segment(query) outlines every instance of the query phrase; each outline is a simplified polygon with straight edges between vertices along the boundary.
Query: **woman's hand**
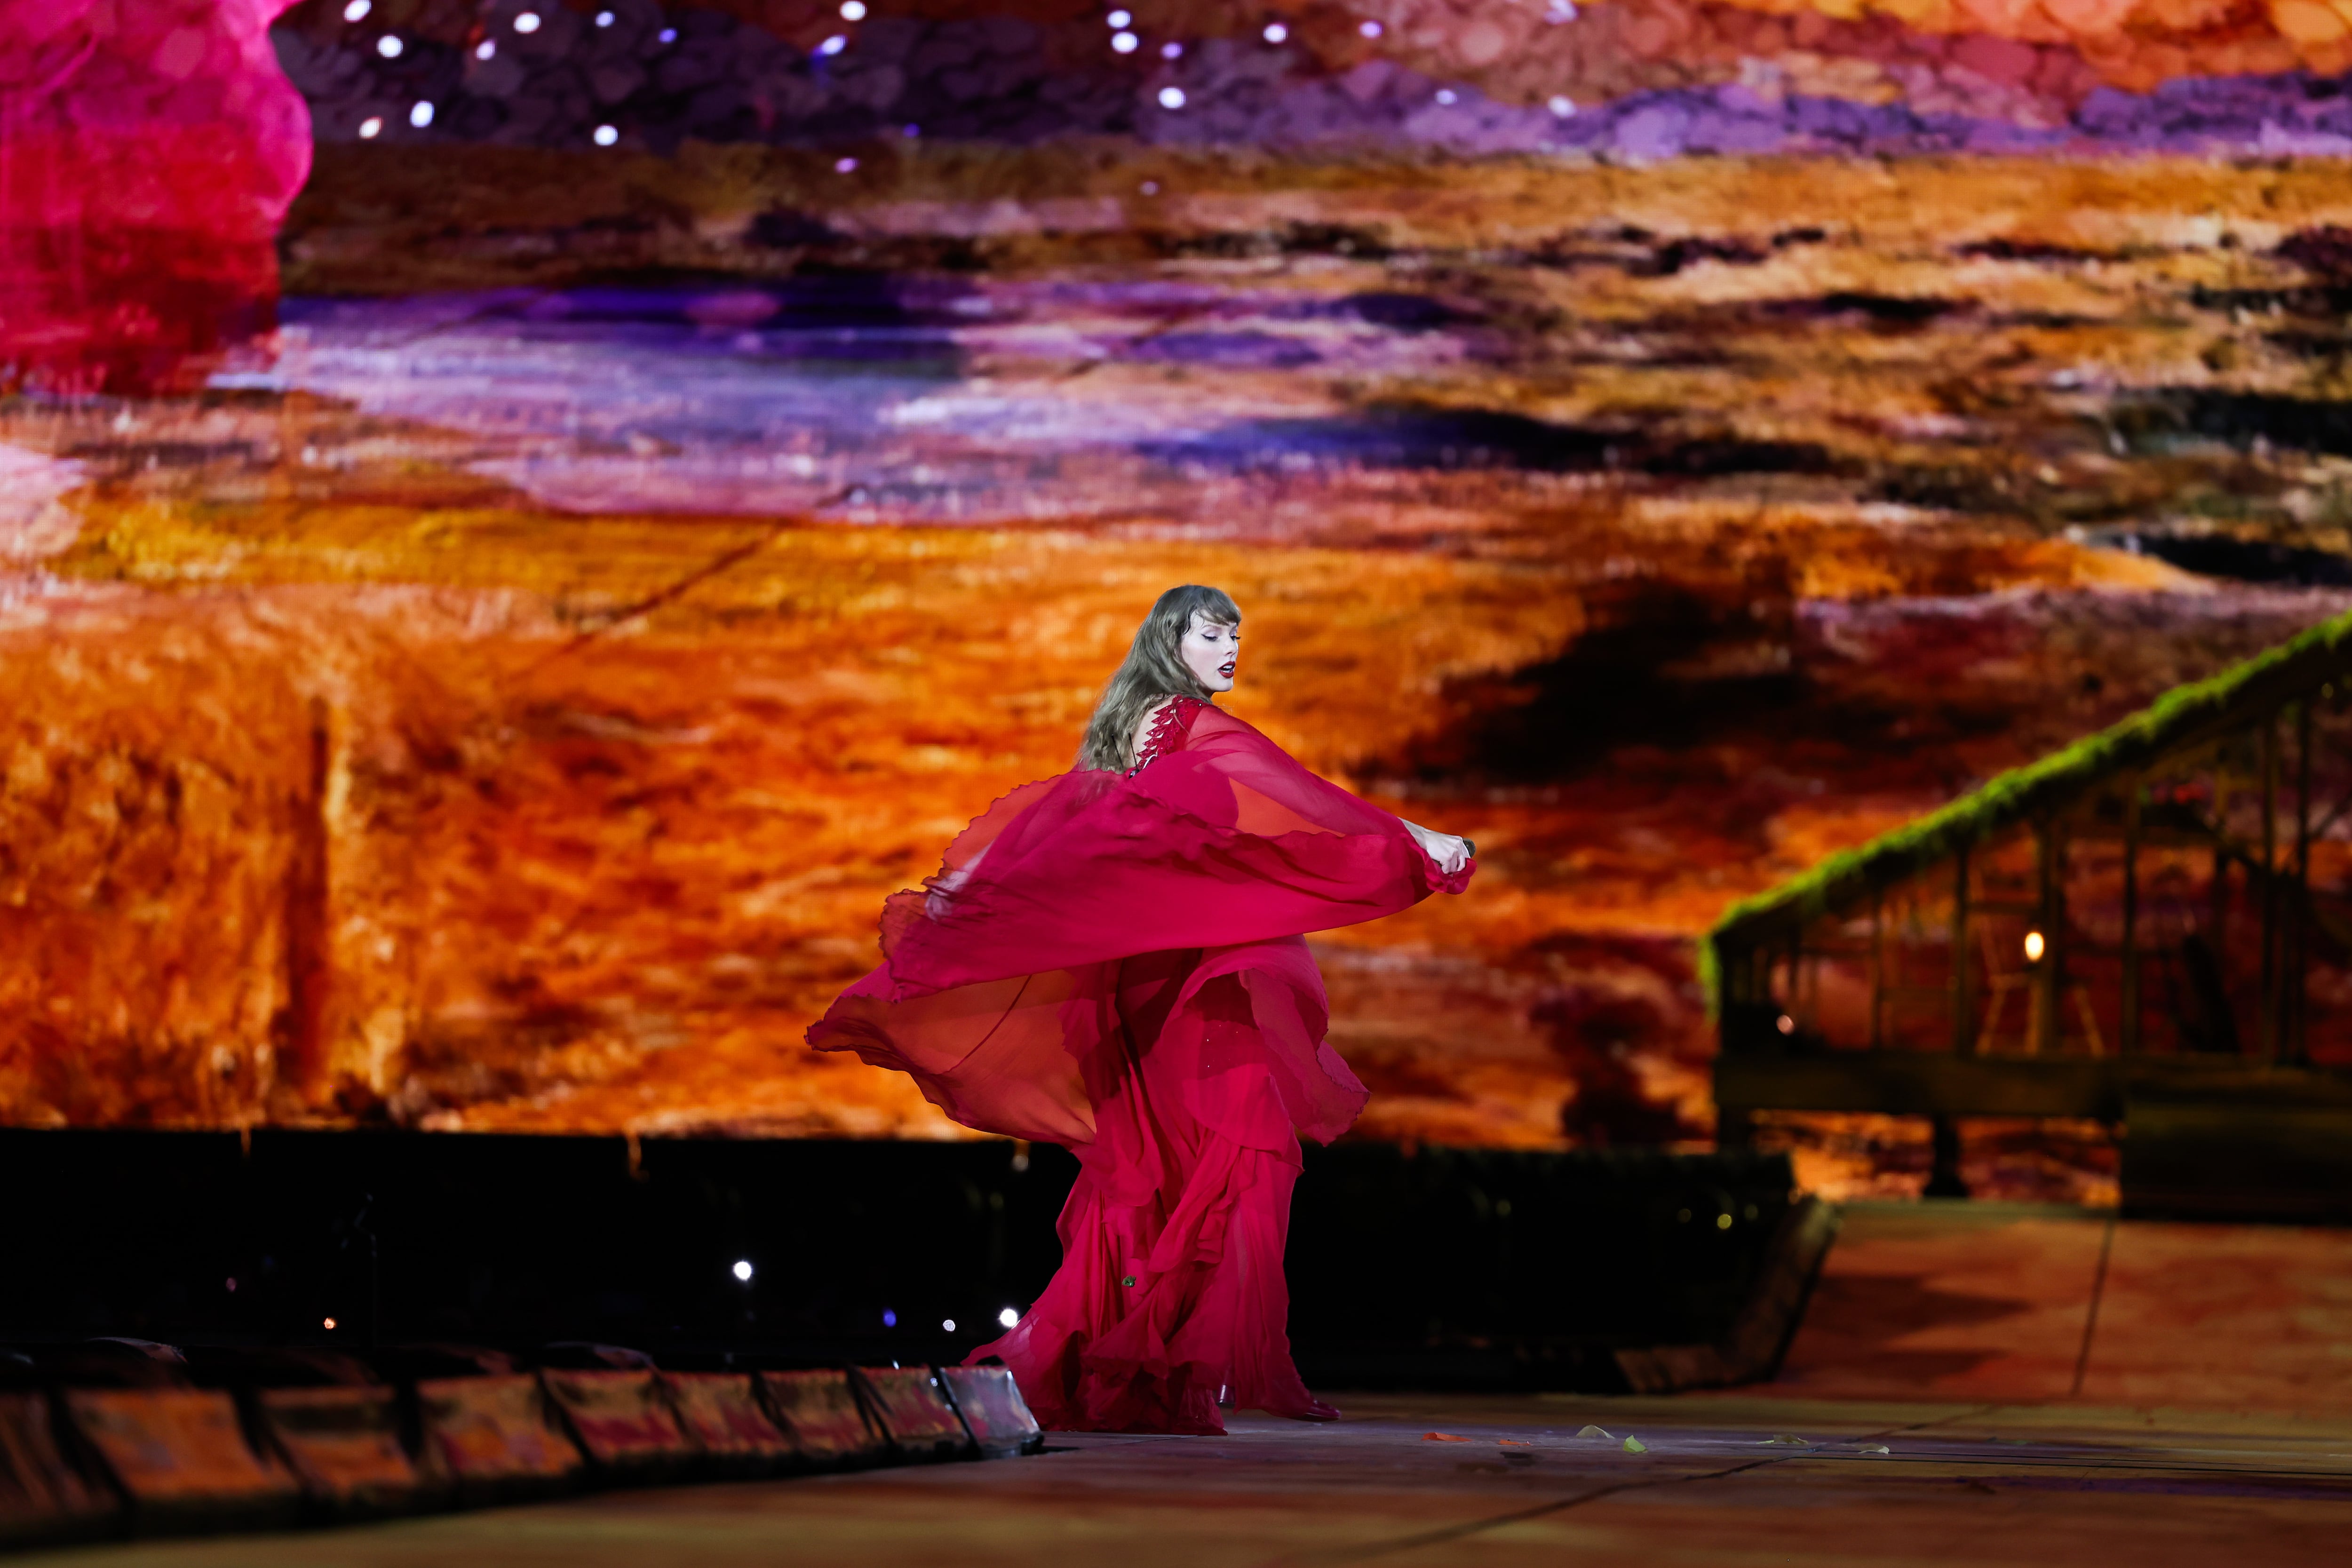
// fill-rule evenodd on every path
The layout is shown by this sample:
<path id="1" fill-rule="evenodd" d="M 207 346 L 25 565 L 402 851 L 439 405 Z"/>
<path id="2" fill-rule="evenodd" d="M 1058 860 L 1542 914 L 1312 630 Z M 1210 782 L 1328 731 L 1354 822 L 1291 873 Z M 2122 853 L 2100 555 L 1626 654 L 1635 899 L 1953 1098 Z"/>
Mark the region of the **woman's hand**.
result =
<path id="1" fill-rule="evenodd" d="M 1426 854 L 1449 876 L 1458 873 L 1471 859 L 1470 841 L 1458 837 L 1434 832 L 1412 822 L 1400 818 L 1405 827 Z"/>

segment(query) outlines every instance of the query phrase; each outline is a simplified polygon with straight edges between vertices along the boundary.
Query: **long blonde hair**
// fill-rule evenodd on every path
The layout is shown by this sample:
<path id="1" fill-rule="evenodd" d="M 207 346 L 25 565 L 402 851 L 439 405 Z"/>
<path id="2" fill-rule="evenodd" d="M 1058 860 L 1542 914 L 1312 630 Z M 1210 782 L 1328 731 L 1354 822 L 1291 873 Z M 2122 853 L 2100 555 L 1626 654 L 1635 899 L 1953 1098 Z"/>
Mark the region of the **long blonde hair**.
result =
<path id="1" fill-rule="evenodd" d="M 1125 772 L 1135 764 L 1135 733 L 1146 711 L 1161 700 L 1171 696 L 1211 697 L 1182 662 L 1179 648 L 1196 612 L 1213 625 L 1239 626 L 1242 616 L 1233 598 L 1219 588 L 1187 584 L 1169 590 L 1159 597 L 1139 626 L 1126 658 L 1108 683 L 1090 721 L 1078 756 L 1078 767 Z"/>

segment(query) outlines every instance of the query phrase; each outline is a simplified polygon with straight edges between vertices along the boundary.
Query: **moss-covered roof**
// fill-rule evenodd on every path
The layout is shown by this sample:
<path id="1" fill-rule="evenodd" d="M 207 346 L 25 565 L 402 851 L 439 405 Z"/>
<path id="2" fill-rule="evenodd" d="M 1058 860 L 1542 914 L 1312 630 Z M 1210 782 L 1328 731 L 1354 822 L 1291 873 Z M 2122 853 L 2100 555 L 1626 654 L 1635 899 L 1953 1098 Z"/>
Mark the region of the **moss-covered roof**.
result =
<path id="1" fill-rule="evenodd" d="M 2101 732 L 1993 779 L 1972 793 L 1862 846 L 1831 856 L 1811 870 L 1731 907 L 1709 933 L 1700 956 L 1711 1000 L 1715 994 L 1719 956 L 1726 943 L 1823 913 L 1905 878 L 2016 824 L 2067 804 L 2117 773 L 2150 763 L 2168 752 L 2206 738 L 2216 729 L 2251 721 L 2352 668 L 2352 613 L 2347 613 L 2207 679 L 2177 687 L 2144 710 Z"/>

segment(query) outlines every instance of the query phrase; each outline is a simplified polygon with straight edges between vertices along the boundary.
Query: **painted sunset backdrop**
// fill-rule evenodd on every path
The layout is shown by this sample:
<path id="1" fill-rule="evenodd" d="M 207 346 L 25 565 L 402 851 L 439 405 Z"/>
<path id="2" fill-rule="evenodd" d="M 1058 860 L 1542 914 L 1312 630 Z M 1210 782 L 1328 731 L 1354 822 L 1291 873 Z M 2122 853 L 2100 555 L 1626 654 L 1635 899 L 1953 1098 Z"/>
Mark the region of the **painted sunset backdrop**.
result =
<path id="1" fill-rule="evenodd" d="M 957 1135 L 903 1080 L 803 1048 L 804 1026 L 876 958 L 875 917 L 992 798 L 1068 764 L 1094 694 L 1154 594 L 1183 580 L 1226 586 L 1247 616 L 1238 711 L 1317 770 L 1481 847 L 1472 892 L 1318 942 L 1339 1048 L 1375 1091 L 1362 1136 L 1504 1145 L 1706 1141 L 1710 1040 L 1692 942 L 1727 904 L 2352 604 L 2352 445 L 2343 316 L 2352 297 L 2352 5 L 959 5 L 398 4 L 184 5 L 138 20 L 60 6 L 0 37 L 106 65 L 6 99 L 16 126 L 108 125 L 121 178 L 10 184 L 22 266 L 0 303 L 14 395 L 0 401 L 0 1118 L 28 1125 L 352 1125 L 685 1134 Z M 2083 1198 L 2113 1190 L 2103 1131 L 1984 1130 L 1969 1154 L 1979 1190 Z M 1916 1188 L 1925 1133 L 1853 1120 L 1800 1129 L 1809 1179 L 1833 1191 Z M 195 124 L 247 235 L 193 241 L 133 155 Z M 298 89 L 308 130 L 256 109 Z M 73 252 L 59 234 L 143 237 Z"/>

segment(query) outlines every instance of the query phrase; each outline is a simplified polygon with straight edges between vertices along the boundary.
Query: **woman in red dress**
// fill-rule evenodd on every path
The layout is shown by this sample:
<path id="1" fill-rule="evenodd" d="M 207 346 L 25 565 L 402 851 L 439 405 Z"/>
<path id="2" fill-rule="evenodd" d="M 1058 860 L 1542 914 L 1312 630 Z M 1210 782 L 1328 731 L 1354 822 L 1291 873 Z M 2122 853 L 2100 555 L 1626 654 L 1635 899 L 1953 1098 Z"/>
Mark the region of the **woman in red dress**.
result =
<path id="1" fill-rule="evenodd" d="M 1070 1147 L 1082 1170 L 1058 1223 L 1065 1261 L 1027 1316 L 974 1357 L 1002 1356 L 1045 1426 L 1056 1429 L 1222 1434 L 1221 1405 L 1317 1420 L 1338 1415 L 1305 1389 L 1288 1353 L 1284 1250 L 1301 1135 L 1328 1143 L 1355 1121 L 1368 1092 L 1326 1041 L 1327 997 L 1303 935 L 1401 911 L 1433 891 L 1461 892 L 1472 872 L 1468 841 L 1404 822 L 1316 776 L 1211 700 L 1234 684 L 1241 614 L 1223 591 L 1188 584 L 1160 596 L 1099 701 L 1074 772 L 1020 788 L 997 802 L 949 847 L 940 874 L 887 901 L 881 924 L 885 963 L 845 992 L 809 1034 L 810 1044 L 909 1073 L 945 1114 L 973 1129 Z"/>

